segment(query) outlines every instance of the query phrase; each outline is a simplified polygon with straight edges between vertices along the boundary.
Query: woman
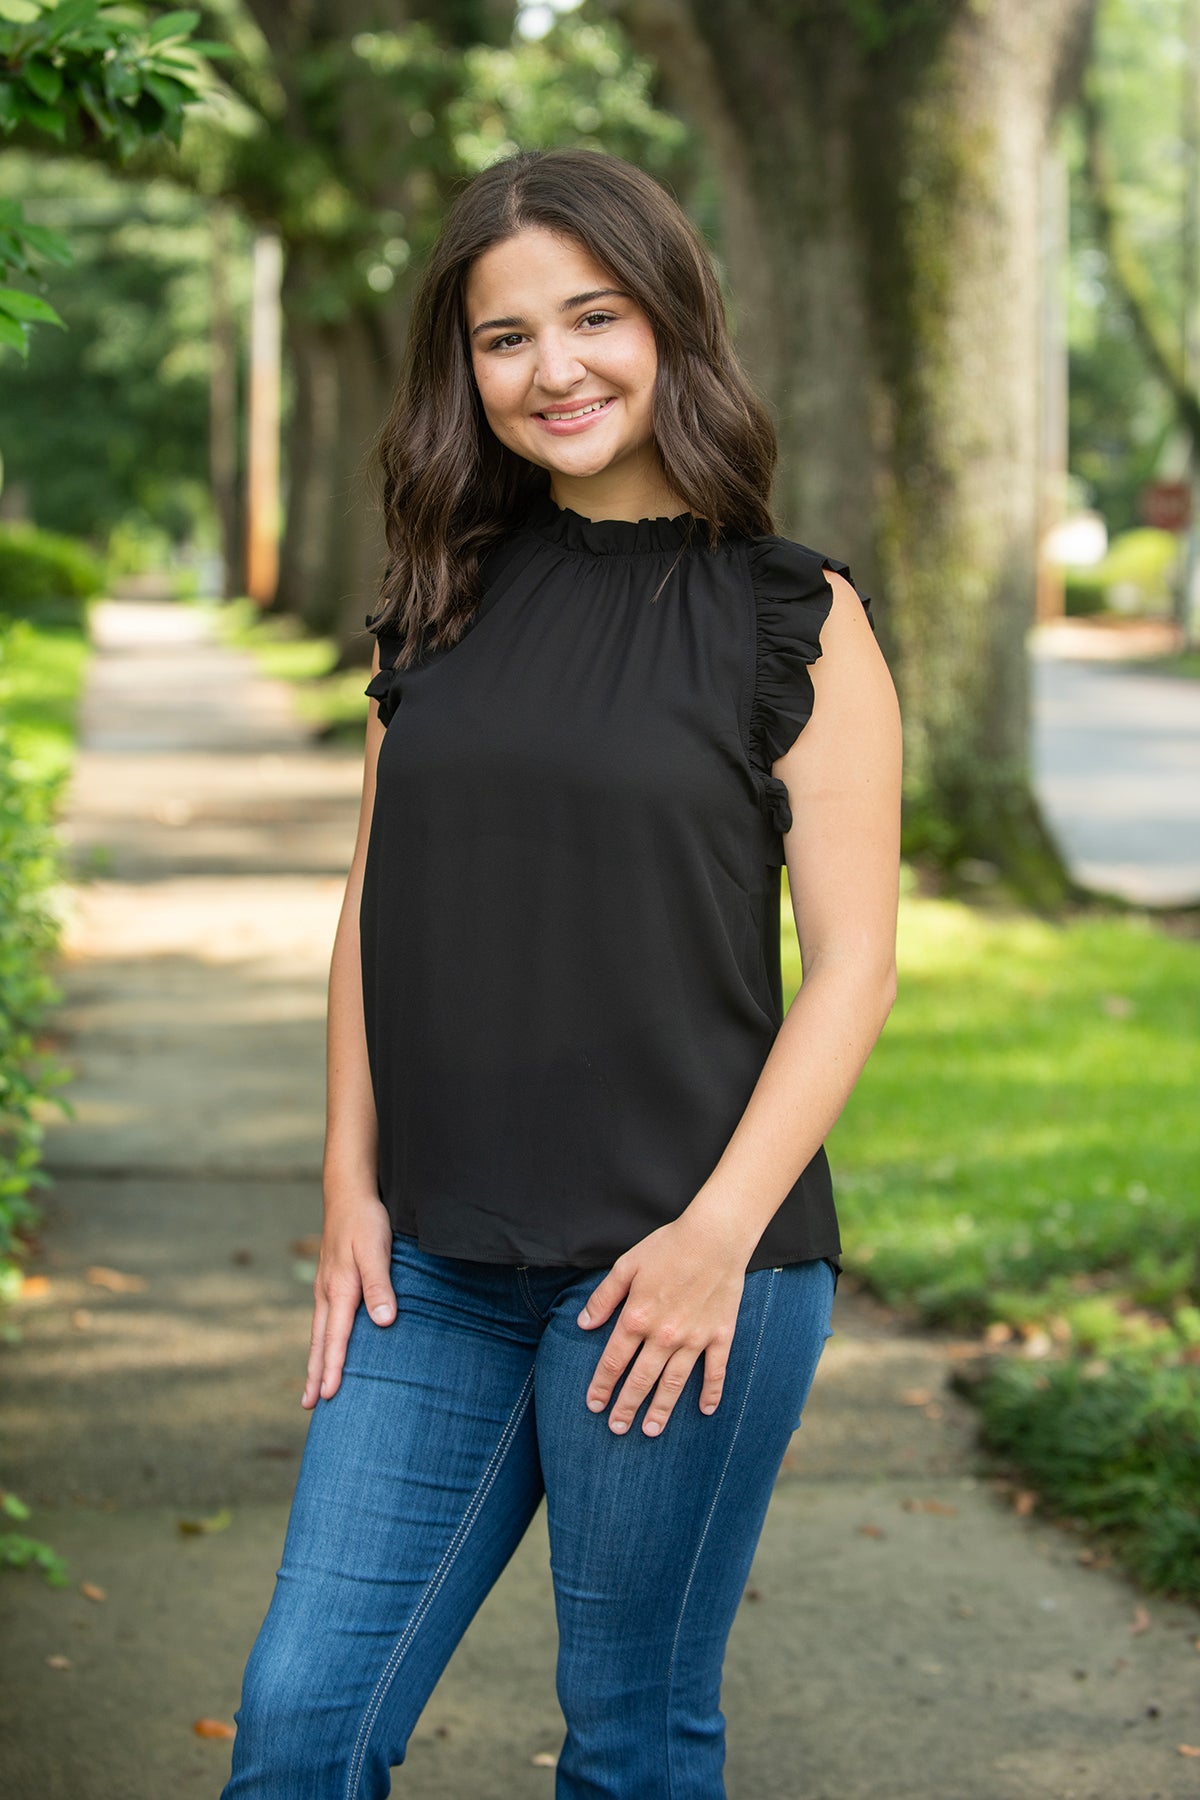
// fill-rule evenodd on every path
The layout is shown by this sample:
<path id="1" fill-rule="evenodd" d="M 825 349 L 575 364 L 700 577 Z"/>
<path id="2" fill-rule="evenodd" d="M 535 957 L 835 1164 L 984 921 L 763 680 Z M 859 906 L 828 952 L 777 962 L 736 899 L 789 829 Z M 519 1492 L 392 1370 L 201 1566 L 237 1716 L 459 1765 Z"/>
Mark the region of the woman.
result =
<path id="1" fill-rule="evenodd" d="M 674 202 L 640 170 L 597 152 L 521 153 L 476 177 L 452 209 L 415 301 L 405 375 L 381 443 L 390 556 L 376 630 L 361 819 L 330 971 L 325 1212 L 305 1404 L 313 1413 L 275 1593 L 246 1672 L 228 1800 L 382 1796 L 439 1673 L 545 1497 L 560 1640 L 558 1691 L 568 1730 L 557 1765 L 557 1800 L 713 1800 L 724 1793 L 720 1666 L 775 1478 L 828 1335 L 840 1244 L 823 1146 L 894 999 L 900 737 L 894 690 L 845 564 L 774 535 L 767 498 L 776 455 L 772 427 L 735 359 L 708 253 Z M 803 957 L 804 984 L 783 1020 L 779 962 L 780 867 L 786 860 Z"/>

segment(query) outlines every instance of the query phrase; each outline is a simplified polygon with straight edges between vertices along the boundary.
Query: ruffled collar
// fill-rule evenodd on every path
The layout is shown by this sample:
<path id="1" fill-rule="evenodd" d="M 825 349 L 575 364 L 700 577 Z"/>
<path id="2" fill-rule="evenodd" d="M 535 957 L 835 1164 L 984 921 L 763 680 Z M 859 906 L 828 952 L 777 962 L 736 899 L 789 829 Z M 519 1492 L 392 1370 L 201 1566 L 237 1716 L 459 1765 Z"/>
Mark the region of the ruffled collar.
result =
<path id="1" fill-rule="evenodd" d="M 673 517 L 644 518 L 634 521 L 609 519 L 591 520 L 568 508 L 560 507 L 547 495 L 534 500 L 525 516 L 524 525 L 540 537 L 570 551 L 608 555 L 658 554 L 675 551 L 695 536 L 700 538 L 699 523 L 693 514 L 685 512 Z"/>

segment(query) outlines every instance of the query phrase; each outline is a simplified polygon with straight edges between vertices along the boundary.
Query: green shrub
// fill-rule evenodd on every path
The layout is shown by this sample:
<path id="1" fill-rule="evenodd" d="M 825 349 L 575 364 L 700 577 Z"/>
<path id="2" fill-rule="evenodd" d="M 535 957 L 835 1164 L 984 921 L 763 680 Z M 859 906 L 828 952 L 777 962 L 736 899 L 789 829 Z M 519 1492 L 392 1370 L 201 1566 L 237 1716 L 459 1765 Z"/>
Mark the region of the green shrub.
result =
<path id="1" fill-rule="evenodd" d="M 1149 1588 L 1200 1600 L 1200 1512 L 1196 1505 L 1196 1472 L 1200 1465 L 1200 1371 L 1190 1337 L 1192 1321 L 1180 1318 L 1176 1332 L 1160 1332 L 1154 1345 L 1132 1347 L 1108 1358 L 1070 1356 L 1062 1361 L 1000 1360 L 978 1393 L 988 1443 L 1022 1466 L 1046 1506 L 1111 1536 L 1125 1563 Z"/>
<path id="2" fill-rule="evenodd" d="M 59 923 L 53 903 L 53 891 L 59 876 L 58 850 L 52 817 L 58 782 L 35 779 L 14 748 L 8 730 L 0 725 L 0 1295 L 16 1286 L 21 1239 L 36 1219 L 30 1193 L 47 1180 L 39 1166 L 42 1128 L 37 1115 L 39 1105 L 64 1079 L 54 1060 L 39 1049 L 36 1033 L 49 1006 L 58 997 L 48 969 L 58 938 Z M 0 634 L 0 667 L 2 671 L 6 634 Z"/>
<path id="3" fill-rule="evenodd" d="M 101 591 L 105 578 L 104 565 L 88 548 L 68 537 L 22 525 L 0 526 L 0 615 L 36 617 L 40 620 L 81 617 L 84 601 Z"/>
<path id="4" fill-rule="evenodd" d="M 1168 613 L 1171 609 L 1171 579 L 1179 559 L 1179 542 L 1174 534 L 1149 528 L 1137 528 L 1114 536 L 1102 561 L 1087 568 L 1064 570 L 1064 607 L 1068 616 L 1090 615 L 1106 611 L 1138 615 Z"/>

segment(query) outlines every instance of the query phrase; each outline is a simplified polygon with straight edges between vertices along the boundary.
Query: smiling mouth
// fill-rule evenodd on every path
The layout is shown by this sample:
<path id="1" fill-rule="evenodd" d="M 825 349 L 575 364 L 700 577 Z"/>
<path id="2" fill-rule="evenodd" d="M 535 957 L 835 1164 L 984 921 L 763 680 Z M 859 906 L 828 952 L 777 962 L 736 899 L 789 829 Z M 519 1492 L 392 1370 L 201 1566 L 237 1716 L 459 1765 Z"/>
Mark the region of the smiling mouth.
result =
<path id="1" fill-rule="evenodd" d="M 602 410 L 612 403 L 615 397 L 610 396 L 605 399 L 591 402 L 571 410 L 557 410 L 543 409 L 536 416 L 555 422 L 564 422 L 587 416 L 594 412 Z"/>

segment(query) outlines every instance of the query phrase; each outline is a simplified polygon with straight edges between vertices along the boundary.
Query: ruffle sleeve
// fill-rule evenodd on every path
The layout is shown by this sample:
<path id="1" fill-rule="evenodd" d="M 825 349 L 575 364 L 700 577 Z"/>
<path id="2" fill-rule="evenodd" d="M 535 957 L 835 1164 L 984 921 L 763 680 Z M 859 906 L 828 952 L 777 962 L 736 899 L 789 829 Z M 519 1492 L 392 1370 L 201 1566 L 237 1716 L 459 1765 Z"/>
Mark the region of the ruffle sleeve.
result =
<path id="1" fill-rule="evenodd" d="M 814 696 L 810 667 L 821 655 L 820 635 L 834 598 L 824 572 L 831 569 L 855 585 L 847 563 L 780 537 L 761 537 L 751 544 L 749 560 L 755 603 L 755 681 L 749 728 L 750 761 L 759 787 L 760 806 L 770 823 L 781 834 L 792 827 L 792 814 L 786 784 L 771 773 L 773 762 L 787 751 L 812 716 Z M 858 595 L 874 630 L 869 598 Z"/>
<path id="2" fill-rule="evenodd" d="M 400 704 L 402 671 L 395 669 L 399 639 L 385 628 L 377 632 L 380 654 L 380 668 L 365 688 L 364 693 L 378 702 L 379 718 L 386 727 Z M 365 621 L 366 629 L 376 631 L 375 615 L 367 614 Z"/>

